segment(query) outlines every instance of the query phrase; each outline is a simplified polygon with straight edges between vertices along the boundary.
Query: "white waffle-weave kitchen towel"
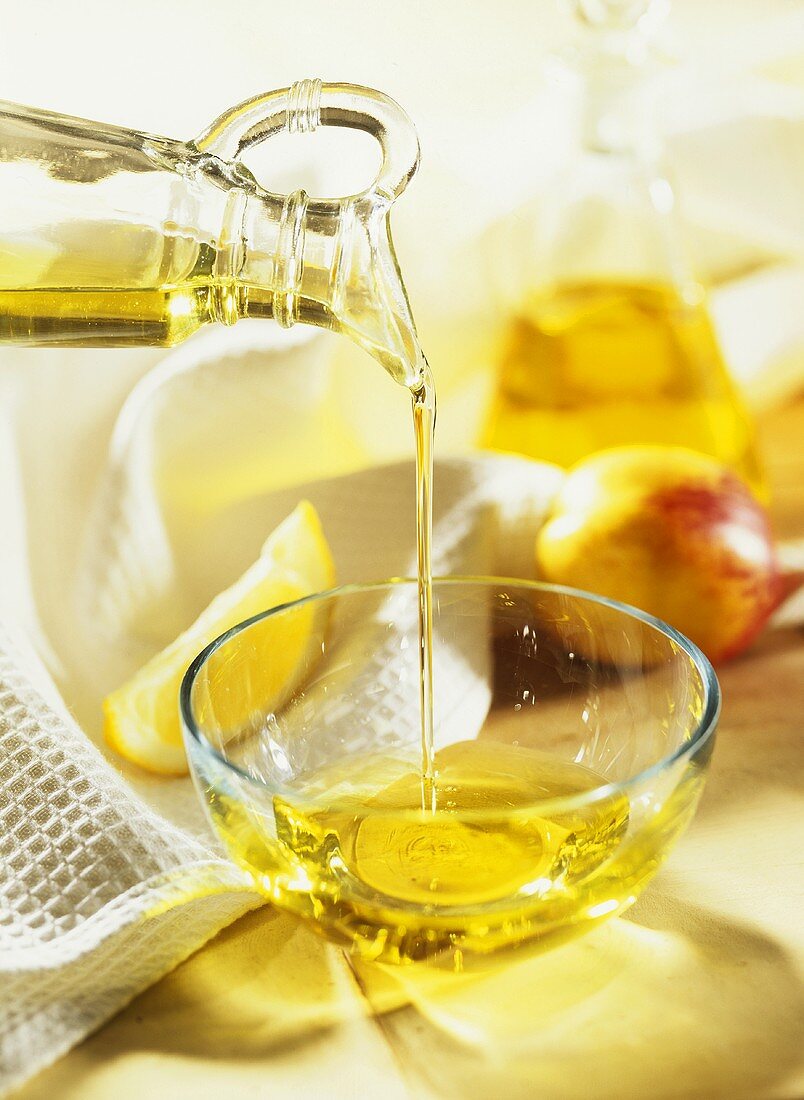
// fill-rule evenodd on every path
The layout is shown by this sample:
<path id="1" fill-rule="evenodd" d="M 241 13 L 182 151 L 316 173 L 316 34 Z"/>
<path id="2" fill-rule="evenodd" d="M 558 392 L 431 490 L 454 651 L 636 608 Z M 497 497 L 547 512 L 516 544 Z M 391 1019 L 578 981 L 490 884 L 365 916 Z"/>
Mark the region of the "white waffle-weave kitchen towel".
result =
<path id="1" fill-rule="evenodd" d="M 191 353 L 180 350 L 160 367 L 159 385 L 147 380 L 126 404 L 89 522 L 93 554 L 77 553 L 71 582 L 58 605 L 40 606 L 39 630 L 12 625 L 26 601 L 3 599 L 0 634 L 0 1094 L 60 1055 L 241 913 L 260 903 L 243 874 L 222 857 L 204 823 L 189 780 L 159 780 L 125 767 L 102 747 L 98 734 L 100 701 L 108 687 L 166 641 L 183 615 L 186 622 L 255 555 L 260 540 L 305 496 L 317 506 L 343 582 L 409 573 L 415 559 L 413 465 L 408 461 L 279 491 L 254 483 L 243 492 L 244 390 L 257 403 L 270 393 L 272 370 L 292 364 L 314 386 L 316 344 L 249 351 L 234 359 L 203 354 L 204 341 Z M 533 537 L 561 477 L 557 470 L 509 457 L 445 460 L 436 470 L 435 569 L 442 572 L 503 570 L 514 575 L 531 572 Z M 192 485 L 180 486 L 176 460 L 189 443 L 172 418 L 193 393 L 192 420 L 199 439 L 216 440 L 214 463 L 220 473 L 214 508 L 177 510 L 173 505 Z M 293 397 L 299 432 L 321 430 L 304 419 L 317 415 L 302 393 Z M 156 594 L 166 613 L 160 622 L 142 614 Z M 222 411 L 234 385 L 237 391 L 231 421 Z M 135 539 L 140 516 L 150 537 Z M 49 667 L 34 650 L 32 634 Z"/>

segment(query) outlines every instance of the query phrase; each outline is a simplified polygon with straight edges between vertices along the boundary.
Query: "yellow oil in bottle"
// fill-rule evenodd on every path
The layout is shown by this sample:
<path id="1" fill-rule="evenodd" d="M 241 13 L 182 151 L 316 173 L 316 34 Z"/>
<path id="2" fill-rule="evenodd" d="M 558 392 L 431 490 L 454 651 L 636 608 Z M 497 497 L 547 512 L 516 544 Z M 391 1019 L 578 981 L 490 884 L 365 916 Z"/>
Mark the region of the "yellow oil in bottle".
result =
<path id="1" fill-rule="evenodd" d="M 214 245 L 186 235 L 165 236 L 145 226 L 119 224 L 103 238 L 108 247 L 101 272 L 97 270 L 96 245 L 85 254 L 77 243 L 69 250 L 62 241 L 52 256 L 0 239 L 0 344 L 61 347 L 76 346 L 104 347 L 173 346 L 184 341 L 204 325 L 215 321 L 231 324 L 242 318 L 274 319 L 282 309 L 272 285 L 272 258 L 258 255 L 252 258 L 251 280 L 219 275 L 220 252 Z M 335 315 L 327 301 L 331 280 L 330 271 L 305 262 L 305 290 L 294 297 L 294 320 L 345 334 L 399 379 L 402 358 L 417 377 L 421 369 L 419 348 L 394 349 L 379 342 L 372 323 L 384 311 L 390 332 L 400 327 L 388 306 L 379 307 L 362 288 L 349 284 L 342 293 L 351 302 L 348 316 Z M 99 228 L 77 230 L 76 241 L 98 238 Z"/>
<path id="2" fill-rule="evenodd" d="M 47 273 L 54 286 L 5 287 L 15 272 L 4 272 L 0 282 L 0 343 L 43 346 L 94 346 L 98 347 L 173 346 L 185 340 L 207 322 L 235 320 L 239 317 L 273 317 L 273 292 L 261 287 L 244 285 L 214 275 L 215 252 L 210 246 L 200 245 L 196 247 L 196 262 L 181 280 L 162 282 L 147 268 L 121 266 L 111 280 L 106 272 L 107 285 L 93 285 L 80 279 L 87 273 L 77 266 L 75 271 L 64 270 L 70 258 L 61 259 L 57 271 Z M 162 265 L 173 266 L 165 252 Z"/>
<path id="3" fill-rule="evenodd" d="M 170 346 L 179 342 L 216 316 L 215 251 L 210 245 L 182 235 L 164 236 L 147 226 L 121 223 L 87 226 L 77 223 L 66 240 L 58 236 L 50 248 L 21 245 L 9 239 L 0 240 L 0 343 L 41 346 Z M 103 254 L 103 270 L 98 270 L 98 253 Z"/>
<path id="4" fill-rule="evenodd" d="M 702 293 L 685 294 L 667 285 L 611 282 L 567 284 L 535 294 L 509 323 L 501 343 L 497 389 L 484 430 L 483 443 L 490 448 L 521 453 L 567 467 L 597 450 L 627 444 L 683 445 L 715 457 L 739 473 L 758 493 L 764 490 L 751 424 L 724 364 Z"/>
<path id="5" fill-rule="evenodd" d="M 588 768 L 533 749 L 493 740 L 458 742 L 438 750 L 438 814 L 421 806 L 421 774 L 408 762 L 383 756 L 357 758 L 311 775 L 295 799 L 274 797 L 272 813 L 259 814 L 251 807 L 218 793 L 211 797 L 211 811 L 232 855 L 250 871 L 269 899 L 299 915 L 364 958 L 396 963 L 429 959 L 451 967 L 460 966 L 464 951 L 476 957 L 529 942 L 536 944 L 573 935 L 629 903 L 642 880 L 654 871 L 668 844 L 668 835 L 683 827 L 692 811 L 700 788 L 686 783 L 640 833 L 638 843 L 627 837 L 631 810 L 628 798 L 616 793 L 579 806 L 533 809 L 535 802 L 584 794 L 606 781 Z"/>
<path id="6" fill-rule="evenodd" d="M 7 343 L 65 346 L 75 343 L 84 346 L 173 346 L 195 332 L 210 317 L 212 297 L 210 285 L 198 282 L 179 285 L 135 289 L 87 288 L 0 291 L 0 339 Z"/>

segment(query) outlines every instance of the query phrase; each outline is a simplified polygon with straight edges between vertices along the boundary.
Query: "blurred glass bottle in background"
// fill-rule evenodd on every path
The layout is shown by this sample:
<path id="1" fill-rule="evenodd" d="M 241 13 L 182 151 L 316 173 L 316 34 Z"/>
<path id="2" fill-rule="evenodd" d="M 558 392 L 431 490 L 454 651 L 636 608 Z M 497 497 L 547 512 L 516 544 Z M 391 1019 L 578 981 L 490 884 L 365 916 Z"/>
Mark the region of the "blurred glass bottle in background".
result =
<path id="1" fill-rule="evenodd" d="M 518 302 L 500 341 L 496 389 L 483 430 L 483 445 L 569 466 L 598 449 L 632 443 L 682 445 L 712 455 L 739 473 L 762 496 L 765 491 L 750 419 L 722 358 L 701 285 L 696 281 L 685 257 L 674 189 L 661 164 L 661 148 L 653 122 L 647 25 L 657 12 L 650 0 L 574 0 L 573 6 L 585 29 L 574 78 L 580 85 L 579 141 L 541 205 L 537 225 L 523 227 L 529 252 Z"/>

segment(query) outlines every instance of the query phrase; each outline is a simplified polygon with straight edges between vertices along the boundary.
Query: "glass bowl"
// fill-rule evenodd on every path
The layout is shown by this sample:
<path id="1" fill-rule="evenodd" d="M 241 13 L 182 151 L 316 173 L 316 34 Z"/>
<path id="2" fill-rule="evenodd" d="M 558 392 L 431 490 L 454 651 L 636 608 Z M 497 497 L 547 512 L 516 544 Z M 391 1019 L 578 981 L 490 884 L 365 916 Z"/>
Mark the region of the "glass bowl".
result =
<path id="1" fill-rule="evenodd" d="M 675 630 L 638 610 L 580 591 L 518 580 L 455 577 L 434 581 L 434 687 L 437 809 L 423 808 L 416 584 L 412 579 L 344 587 L 267 611 L 225 632 L 196 658 L 182 682 L 180 705 L 191 771 L 214 829 L 268 900 L 298 915 L 364 959 L 398 963 L 419 960 L 458 969 L 495 952 L 560 942 L 627 908 L 657 869 L 695 811 L 712 748 L 721 695 L 713 670 L 701 652 Z"/>

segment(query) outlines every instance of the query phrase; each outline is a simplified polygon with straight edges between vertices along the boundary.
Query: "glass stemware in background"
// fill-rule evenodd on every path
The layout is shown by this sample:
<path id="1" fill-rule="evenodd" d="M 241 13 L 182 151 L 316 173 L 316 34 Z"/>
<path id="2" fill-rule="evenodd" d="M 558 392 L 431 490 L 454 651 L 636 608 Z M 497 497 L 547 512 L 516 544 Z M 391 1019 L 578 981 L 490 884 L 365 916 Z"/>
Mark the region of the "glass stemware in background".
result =
<path id="1" fill-rule="evenodd" d="M 434 583 L 436 810 L 422 810 L 416 582 L 407 581 L 343 588 L 262 614 L 224 634 L 196 659 L 184 680 L 180 701 L 191 770 L 212 825 L 269 900 L 301 916 L 364 959 L 397 962 L 423 961 L 456 969 L 507 948 L 561 942 L 631 904 L 693 814 L 703 783 L 719 707 L 718 683 L 704 655 L 676 632 L 642 613 L 584 593 L 521 581 L 449 578 Z M 275 693 L 290 652 L 293 656 L 295 689 Z"/>
<path id="2" fill-rule="evenodd" d="M 653 117 L 648 24 L 657 13 L 656 0 L 575 0 L 574 8 L 585 29 L 576 65 L 563 71 L 568 94 L 573 85 L 579 94 L 578 142 L 541 206 L 537 225 L 518 225 L 521 255 L 509 255 L 510 270 L 500 275 L 517 284 L 519 298 L 499 347 L 497 387 L 483 432 L 483 444 L 568 466 L 599 449 L 626 444 L 683 445 L 715 457 L 739 473 L 761 495 L 764 489 L 751 423 L 722 358 L 708 312 L 704 290 L 695 280 L 685 255 L 674 188 L 662 163 L 662 152 Z"/>

